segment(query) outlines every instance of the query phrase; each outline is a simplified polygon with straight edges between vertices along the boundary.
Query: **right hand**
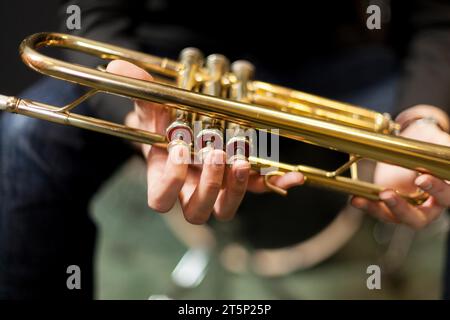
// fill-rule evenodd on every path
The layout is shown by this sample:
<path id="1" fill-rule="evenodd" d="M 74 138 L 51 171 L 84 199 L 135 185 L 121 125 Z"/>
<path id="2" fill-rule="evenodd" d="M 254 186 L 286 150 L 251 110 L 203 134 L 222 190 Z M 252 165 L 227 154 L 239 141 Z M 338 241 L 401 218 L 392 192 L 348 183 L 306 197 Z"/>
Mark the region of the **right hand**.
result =
<path id="1" fill-rule="evenodd" d="M 263 177 L 255 172 L 251 172 L 249 162 L 242 160 L 238 160 L 229 168 L 225 163 L 225 152 L 221 150 L 214 150 L 208 153 L 202 166 L 189 165 L 190 150 L 180 144 L 171 148 L 169 153 L 165 149 L 144 145 L 140 145 L 147 163 L 148 206 L 154 210 L 163 213 L 169 211 L 179 198 L 185 219 L 189 222 L 195 224 L 205 223 L 209 218 L 212 212 L 220 220 L 229 220 L 234 216 L 247 190 L 255 192 L 263 192 L 267 191 L 263 181 Z M 171 120 L 169 110 L 162 105 L 150 102 L 137 100 L 135 104 L 135 110 L 127 116 L 126 125 L 163 135 Z M 146 71 L 126 61 L 116 60 L 108 64 L 107 71 L 113 73 L 133 78 L 150 81 L 154 80 Z M 272 183 L 281 188 L 286 189 L 303 183 L 303 175 L 299 173 L 289 173 L 281 177 L 274 177 Z"/>

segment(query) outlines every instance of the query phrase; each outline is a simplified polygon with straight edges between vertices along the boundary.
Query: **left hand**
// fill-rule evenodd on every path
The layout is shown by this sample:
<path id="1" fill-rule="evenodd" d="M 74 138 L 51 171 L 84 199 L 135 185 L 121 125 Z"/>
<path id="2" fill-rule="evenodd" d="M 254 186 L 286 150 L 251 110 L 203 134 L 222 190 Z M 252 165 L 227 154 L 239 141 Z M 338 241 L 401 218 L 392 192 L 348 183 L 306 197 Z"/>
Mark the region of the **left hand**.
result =
<path id="1" fill-rule="evenodd" d="M 155 211 L 163 213 L 168 212 L 179 199 L 184 216 L 187 221 L 193 224 L 204 224 L 212 214 L 219 220 L 229 220 L 233 218 L 247 190 L 254 192 L 264 192 L 268 191 L 263 182 L 263 177 L 250 170 L 250 162 L 238 159 L 232 166 L 225 166 L 225 152 L 221 150 L 215 150 L 209 153 L 203 165 L 190 165 L 190 155 L 189 148 L 181 146 L 176 146 L 169 151 L 140 143 L 139 147 L 146 160 L 147 166 L 147 183 L 148 189 L 147 196 L 148 206 Z M 124 121 L 127 126 L 163 135 L 172 120 L 168 109 L 163 105 L 147 101 L 135 100 L 135 110 L 129 113 Z M 126 61 L 114 60 L 108 64 L 106 71 L 124 76 L 149 81 L 154 80 L 146 71 Z M 303 174 L 296 172 L 292 172 L 280 177 L 273 177 L 272 183 L 283 189 L 287 189 L 303 183 Z"/>
<path id="2" fill-rule="evenodd" d="M 353 206 L 366 211 L 381 220 L 386 222 L 403 223 L 415 229 L 420 229 L 426 226 L 440 216 L 443 211 L 450 206 L 450 183 L 435 177 L 429 174 L 423 174 L 419 175 L 415 171 L 383 163 L 377 163 L 374 174 L 374 182 L 387 188 L 379 194 L 382 201 L 372 201 L 359 197 L 354 197 L 351 202 Z M 412 122 L 407 128 L 402 131 L 401 136 L 426 142 L 450 146 L 450 135 L 442 130 L 438 125 L 431 123 Z M 410 204 L 393 190 L 396 190 L 407 193 L 417 191 L 417 187 L 428 193 L 430 196 L 423 204 L 416 206 Z M 430 106 L 417 106 L 407 110 L 397 118 L 405 117 L 406 113 L 410 118 L 418 109 L 422 114 L 429 107 L 428 113 L 432 113 L 437 109 Z M 448 123 L 448 117 L 442 121 Z M 438 115 L 442 116 L 442 112 Z"/>

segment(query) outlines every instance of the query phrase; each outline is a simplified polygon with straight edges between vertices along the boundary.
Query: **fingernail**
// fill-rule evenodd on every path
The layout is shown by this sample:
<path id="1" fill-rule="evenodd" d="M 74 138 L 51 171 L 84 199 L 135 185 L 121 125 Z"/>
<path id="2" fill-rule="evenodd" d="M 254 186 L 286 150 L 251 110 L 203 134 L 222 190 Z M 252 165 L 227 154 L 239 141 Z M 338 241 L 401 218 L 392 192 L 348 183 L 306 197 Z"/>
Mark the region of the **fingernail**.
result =
<path id="1" fill-rule="evenodd" d="M 422 189 L 423 190 L 427 191 L 432 189 L 432 183 L 427 181 L 428 180 L 425 180 L 417 182 L 417 179 L 416 181 L 416 185 Z"/>
<path id="2" fill-rule="evenodd" d="M 396 205 L 397 203 L 396 199 L 393 197 L 392 192 L 388 191 L 389 192 L 381 192 L 379 196 L 380 196 L 380 199 L 384 202 L 390 207 L 392 207 Z"/>

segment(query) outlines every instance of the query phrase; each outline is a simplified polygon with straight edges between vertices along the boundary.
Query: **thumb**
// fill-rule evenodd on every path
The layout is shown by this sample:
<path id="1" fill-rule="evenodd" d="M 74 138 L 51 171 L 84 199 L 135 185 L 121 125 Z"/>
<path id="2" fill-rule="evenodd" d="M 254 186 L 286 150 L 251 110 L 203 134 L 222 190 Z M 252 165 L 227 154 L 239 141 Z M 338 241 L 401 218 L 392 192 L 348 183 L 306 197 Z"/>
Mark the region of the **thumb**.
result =
<path id="1" fill-rule="evenodd" d="M 170 119 L 169 112 L 160 104 L 142 100 L 135 100 L 135 113 L 129 116 L 127 120 L 133 120 L 133 126 L 145 130 L 162 134 L 164 133 Z M 107 66 L 106 71 L 115 74 L 131 78 L 148 81 L 153 81 L 153 77 L 143 69 L 127 61 L 121 60 L 113 60 Z"/>
<path id="2" fill-rule="evenodd" d="M 377 163 L 374 173 L 374 183 L 387 188 L 392 188 L 392 189 L 407 193 L 416 191 L 417 187 L 414 185 L 414 181 L 417 177 L 417 173 L 415 171 L 401 167 L 388 164 L 384 163 Z"/>
<path id="3" fill-rule="evenodd" d="M 153 77 L 147 72 L 143 69 L 127 61 L 121 60 L 112 60 L 107 66 L 106 71 L 114 74 L 121 75 L 127 77 L 132 78 L 149 81 L 153 81 Z"/>

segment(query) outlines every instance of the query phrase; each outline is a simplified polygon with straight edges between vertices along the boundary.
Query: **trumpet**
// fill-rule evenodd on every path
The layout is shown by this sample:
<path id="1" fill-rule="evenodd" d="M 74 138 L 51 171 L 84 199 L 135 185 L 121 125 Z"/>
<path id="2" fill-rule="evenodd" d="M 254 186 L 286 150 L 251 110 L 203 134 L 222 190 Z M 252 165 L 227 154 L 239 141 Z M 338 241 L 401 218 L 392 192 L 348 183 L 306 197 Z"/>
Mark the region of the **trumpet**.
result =
<path id="1" fill-rule="evenodd" d="M 392 120 L 389 115 L 253 79 L 254 68 L 249 62 L 241 60 L 230 65 L 226 57 L 219 54 L 210 55 L 205 59 L 200 51 L 194 48 L 186 48 L 181 52 L 179 61 L 163 58 L 76 36 L 58 33 L 37 33 L 26 38 L 20 45 L 20 55 L 25 64 L 40 73 L 91 88 L 87 93 L 67 105 L 59 107 L 25 99 L 0 95 L 0 109 L 57 123 L 95 131 L 154 146 L 166 148 L 175 143 L 189 143 L 198 138 L 202 149 L 192 151 L 200 155 L 207 148 L 221 146 L 248 160 L 255 171 L 274 167 L 265 176 L 265 182 L 268 188 L 281 194 L 287 193 L 270 182 L 270 177 L 291 172 L 301 172 L 305 178 L 305 183 L 375 200 L 380 200 L 378 194 L 385 188 L 357 178 L 357 164 L 362 158 L 389 163 L 450 180 L 450 148 L 396 136 L 400 126 Z M 119 124 L 81 115 L 71 112 L 75 107 L 99 92 L 103 92 L 162 104 L 173 110 L 174 121 L 167 129 L 166 135 L 146 131 Z M 249 139 L 241 134 L 247 128 L 266 131 L 277 127 L 279 135 L 302 142 L 308 143 L 350 154 L 346 163 L 332 171 L 303 165 L 283 163 L 251 155 L 249 151 Z M 120 59 L 128 61 L 150 72 L 154 77 L 153 81 L 138 80 L 106 72 L 102 67 L 94 68 L 74 64 L 46 56 L 37 50 L 43 47 L 56 47 L 74 50 L 108 60 Z M 396 191 L 412 204 L 420 204 L 429 196 L 423 192 L 405 194 Z M 191 126 L 193 120 L 199 120 L 206 124 L 199 136 L 194 137 Z M 222 136 L 224 128 L 231 128 L 236 134 L 224 144 Z M 350 177 L 345 176 L 345 172 L 350 172 Z"/>

